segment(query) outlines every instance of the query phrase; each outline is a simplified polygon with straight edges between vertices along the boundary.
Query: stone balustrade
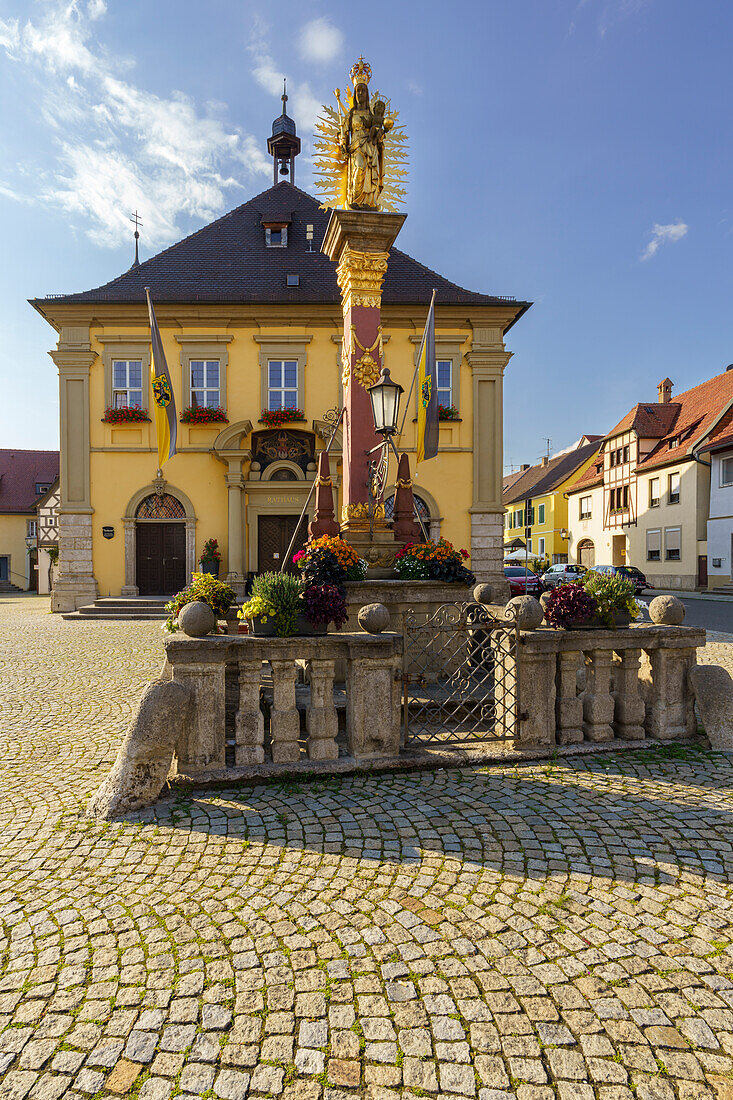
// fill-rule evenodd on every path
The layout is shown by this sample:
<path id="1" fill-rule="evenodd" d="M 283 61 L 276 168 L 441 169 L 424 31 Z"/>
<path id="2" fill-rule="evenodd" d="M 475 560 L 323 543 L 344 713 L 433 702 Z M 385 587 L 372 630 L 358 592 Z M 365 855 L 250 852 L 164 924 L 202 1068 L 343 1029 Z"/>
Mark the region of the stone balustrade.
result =
<path id="1" fill-rule="evenodd" d="M 615 740 L 668 739 L 693 736 L 697 730 L 693 697 L 688 680 L 688 671 L 696 662 L 696 649 L 705 645 L 705 630 L 686 627 L 645 625 L 615 630 L 540 630 L 522 632 L 519 649 L 519 674 L 520 747 L 527 745 L 566 745 L 583 742 L 603 743 Z"/>
<path id="2" fill-rule="evenodd" d="M 339 728 L 333 685 L 337 666 L 345 668 L 345 735 L 347 752 L 356 762 L 381 757 L 398 757 L 400 736 L 400 678 L 402 638 L 395 634 L 335 633 L 326 635 L 283 638 L 246 635 L 191 638 L 178 634 L 166 641 L 167 675 L 190 688 L 193 694 L 192 719 L 177 741 L 178 772 L 192 776 L 203 776 L 223 770 L 226 766 L 291 765 L 302 761 L 301 745 L 304 740 L 307 761 L 334 761 L 340 753 L 336 740 Z M 238 684 L 234 707 L 234 759 L 227 761 L 227 685 Z M 303 675 L 309 682 L 305 712 L 305 731 L 302 727 L 295 689 Z M 263 687 L 268 693 L 267 721 L 262 705 Z"/>

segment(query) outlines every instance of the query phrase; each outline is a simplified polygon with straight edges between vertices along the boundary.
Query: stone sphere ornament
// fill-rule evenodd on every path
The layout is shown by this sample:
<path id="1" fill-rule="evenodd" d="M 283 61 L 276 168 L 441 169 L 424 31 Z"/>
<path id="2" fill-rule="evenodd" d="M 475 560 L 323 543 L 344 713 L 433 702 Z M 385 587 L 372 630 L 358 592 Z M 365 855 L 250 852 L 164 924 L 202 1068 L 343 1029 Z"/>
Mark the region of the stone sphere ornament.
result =
<path id="1" fill-rule="evenodd" d="M 378 634 L 388 629 L 390 624 L 390 614 L 388 609 L 383 603 L 372 603 L 363 606 L 359 611 L 357 616 L 358 622 L 363 631 L 373 634 Z"/>
<path id="2" fill-rule="evenodd" d="M 649 606 L 650 619 L 657 625 L 681 625 L 685 617 L 685 607 L 681 600 L 673 595 L 661 595 L 653 598 Z"/>
<path id="3" fill-rule="evenodd" d="M 215 629 L 217 620 L 210 606 L 206 603 L 199 601 L 195 601 L 184 606 L 179 613 L 178 618 L 179 627 L 187 636 L 196 638 L 205 636 Z"/>
<path id="4" fill-rule="evenodd" d="M 488 605 L 492 603 L 493 599 L 493 588 L 491 584 L 485 583 L 478 583 L 473 589 L 473 597 L 476 603 L 483 605 Z"/>
<path id="5" fill-rule="evenodd" d="M 505 619 L 510 622 L 516 620 L 520 630 L 527 631 L 539 628 L 542 623 L 544 616 L 543 608 L 535 597 L 528 595 L 514 597 L 509 600 L 505 607 Z"/>
<path id="6" fill-rule="evenodd" d="M 543 592 L 539 598 L 539 602 L 544 612 L 546 612 L 547 608 L 550 598 L 551 592 Z"/>

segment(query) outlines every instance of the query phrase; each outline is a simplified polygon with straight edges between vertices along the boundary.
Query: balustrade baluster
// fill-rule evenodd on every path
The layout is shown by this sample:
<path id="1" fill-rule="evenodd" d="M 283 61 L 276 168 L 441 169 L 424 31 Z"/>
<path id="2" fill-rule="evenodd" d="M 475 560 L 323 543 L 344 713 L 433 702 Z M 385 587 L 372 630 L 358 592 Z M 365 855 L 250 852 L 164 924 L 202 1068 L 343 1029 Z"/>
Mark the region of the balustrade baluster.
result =
<path id="1" fill-rule="evenodd" d="M 327 659 L 313 659 L 309 662 L 310 674 L 310 703 L 306 712 L 306 721 L 308 732 L 307 754 L 310 760 L 334 760 L 338 758 L 338 748 L 336 742 L 338 730 L 338 721 L 336 709 L 333 702 L 333 686 L 335 670 L 335 661 Z"/>
<path id="2" fill-rule="evenodd" d="M 559 745 L 583 742 L 583 700 L 578 694 L 578 670 L 582 667 L 583 655 L 580 650 L 568 650 L 557 653 L 556 678 L 556 717 L 557 739 Z"/>
<path id="3" fill-rule="evenodd" d="M 290 659 L 270 659 L 273 675 L 273 705 L 270 716 L 271 751 L 273 763 L 286 763 L 300 761 L 300 748 L 298 741 L 300 734 L 300 717 L 295 705 L 295 690 L 296 674 L 294 661 Z"/>
<path id="4" fill-rule="evenodd" d="M 615 724 L 617 737 L 630 740 L 644 738 L 645 705 L 640 692 L 639 676 L 641 649 L 632 648 L 617 651 L 613 666 L 615 706 Z"/>
<path id="5" fill-rule="evenodd" d="M 594 742 L 605 742 L 613 739 L 614 700 L 610 692 L 612 657 L 612 650 L 592 649 L 586 653 L 586 689 L 583 701 L 583 731 L 585 739 Z"/>
<path id="6" fill-rule="evenodd" d="M 235 730 L 236 741 L 235 760 L 237 766 L 264 763 L 264 720 L 260 705 L 260 686 L 262 666 L 261 659 L 239 659 L 239 699 Z"/>

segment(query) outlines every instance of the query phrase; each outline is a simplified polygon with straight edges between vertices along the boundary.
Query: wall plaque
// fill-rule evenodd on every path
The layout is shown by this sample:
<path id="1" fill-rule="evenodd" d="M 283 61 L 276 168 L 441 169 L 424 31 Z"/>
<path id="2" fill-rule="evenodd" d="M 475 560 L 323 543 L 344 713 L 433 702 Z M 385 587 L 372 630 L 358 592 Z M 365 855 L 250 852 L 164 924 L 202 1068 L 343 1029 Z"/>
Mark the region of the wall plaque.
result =
<path id="1" fill-rule="evenodd" d="M 103 537 L 106 539 L 111 539 L 114 537 L 115 531 L 113 526 L 103 526 L 102 531 Z"/>

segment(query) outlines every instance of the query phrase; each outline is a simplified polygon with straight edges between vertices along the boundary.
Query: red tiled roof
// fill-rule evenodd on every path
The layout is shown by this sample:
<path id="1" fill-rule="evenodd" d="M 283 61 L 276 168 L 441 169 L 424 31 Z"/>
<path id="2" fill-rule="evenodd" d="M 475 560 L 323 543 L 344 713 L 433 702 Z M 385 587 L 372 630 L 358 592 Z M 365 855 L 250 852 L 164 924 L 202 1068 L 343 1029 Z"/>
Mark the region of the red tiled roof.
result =
<path id="1" fill-rule="evenodd" d="M 703 446 L 699 448 L 701 453 L 719 450 L 729 446 L 733 446 L 733 408 L 731 408 L 721 419 Z"/>
<path id="2" fill-rule="evenodd" d="M 733 371 L 727 371 L 679 395 L 673 404 L 677 406 L 678 413 L 660 441 L 646 459 L 638 465 L 637 469 L 646 470 L 678 461 L 681 457 L 689 455 L 697 443 L 702 440 L 729 403 L 733 401 Z M 669 442 L 679 438 L 679 447 L 670 448 Z"/>
<path id="3" fill-rule="evenodd" d="M 36 484 L 50 485 L 59 477 L 59 451 L 20 450 L 0 449 L 0 513 L 32 513 L 39 495 L 36 491 Z"/>
<path id="4" fill-rule="evenodd" d="M 646 404 L 637 404 L 605 437 L 609 439 L 617 435 L 633 430 L 642 438 L 661 438 L 667 434 L 680 408 L 680 397 L 675 401 L 666 403 Z"/>

